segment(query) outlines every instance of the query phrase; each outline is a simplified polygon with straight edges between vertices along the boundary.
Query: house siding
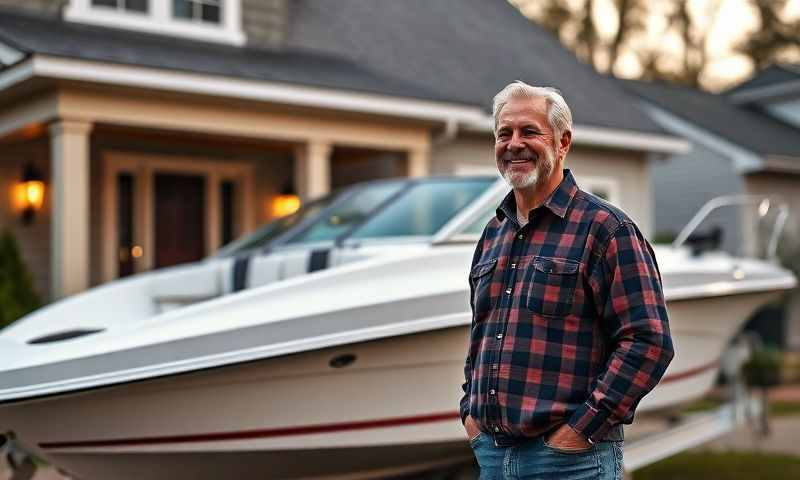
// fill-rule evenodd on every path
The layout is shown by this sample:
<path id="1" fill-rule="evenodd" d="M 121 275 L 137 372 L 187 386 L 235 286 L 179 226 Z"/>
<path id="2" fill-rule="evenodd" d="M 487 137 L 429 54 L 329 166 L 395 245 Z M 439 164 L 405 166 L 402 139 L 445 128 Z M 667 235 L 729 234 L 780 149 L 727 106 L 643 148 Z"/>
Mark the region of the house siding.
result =
<path id="1" fill-rule="evenodd" d="M 779 197 L 788 203 L 790 214 L 786 224 L 785 231 L 782 242 L 790 242 L 789 249 L 795 252 L 800 251 L 800 187 L 800 175 L 784 173 L 756 173 L 745 176 L 745 186 L 748 193 L 756 195 L 771 195 Z M 787 303 L 786 322 L 785 326 L 786 330 L 785 346 L 791 350 L 800 351 L 800 286 L 794 290 Z"/>
<path id="2" fill-rule="evenodd" d="M 0 0 L 0 7 L 14 8 L 22 11 L 26 11 L 56 17 L 60 16 L 62 8 L 68 4 L 70 0 L 26 0 L 22 1 L 18 0 Z"/>
<path id="3" fill-rule="evenodd" d="M 672 156 L 666 160 L 655 162 L 652 167 L 652 183 L 656 208 L 654 216 L 655 232 L 667 235 L 677 235 L 705 203 L 715 197 L 723 195 L 732 195 L 744 193 L 744 183 L 741 177 L 735 170 L 731 159 L 699 144 L 693 142 L 690 153 Z M 741 210 L 730 206 L 711 215 L 700 231 L 711 225 L 723 228 L 723 239 L 722 248 L 731 253 L 738 253 L 742 245 L 742 225 L 740 219 Z"/>
<path id="4" fill-rule="evenodd" d="M 247 38 L 247 45 L 270 48 L 274 48 L 282 46 L 285 40 L 288 17 L 288 0 L 242 0 L 242 26 Z"/>

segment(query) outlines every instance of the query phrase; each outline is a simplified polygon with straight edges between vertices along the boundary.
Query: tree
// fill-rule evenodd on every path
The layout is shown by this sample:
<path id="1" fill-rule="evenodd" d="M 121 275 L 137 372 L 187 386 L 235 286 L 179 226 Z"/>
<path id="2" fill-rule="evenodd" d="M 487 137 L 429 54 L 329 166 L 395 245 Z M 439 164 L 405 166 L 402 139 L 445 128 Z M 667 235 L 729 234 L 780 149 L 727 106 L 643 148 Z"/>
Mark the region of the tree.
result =
<path id="1" fill-rule="evenodd" d="M 787 0 L 752 0 L 760 21 L 760 27 L 736 46 L 736 50 L 746 55 L 753 61 L 755 68 L 759 71 L 772 63 L 779 62 L 785 59 L 788 53 L 800 51 L 800 19 L 789 21 L 783 19 L 782 13 L 786 8 Z"/>
<path id="2" fill-rule="evenodd" d="M 510 0 L 527 16 L 558 36 L 564 45 L 571 50 L 582 60 L 592 65 L 597 71 L 620 75 L 620 59 L 625 55 L 633 54 L 639 66 L 638 78 L 646 80 L 662 80 L 697 87 L 710 83 L 706 77 L 709 65 L 714 59 L 709 57 L 709 37 L 719 17 L 721 0 L 690 1 L 680 0 L 665 0 L 661 2 L 649 2 L 645 0 L 609 0 L 603 13 L 596 10 L 602 6 L 598 0 Z M 789 52 L 800 52 L 800 20 L 786 21 L 783 15 L 788 0 L 748 0 L 760 19 L 761 27 L 752 32 L 736 46 L 736 50 L 750 58 L 757 69 L 786 58 Z M 661 40 L 654 45 L 645 41 L 648 35 L 648 24 L 656 17 L 662 18 Z M 604 22 L 602 32 L 597 25 L 598 17 Z"/>

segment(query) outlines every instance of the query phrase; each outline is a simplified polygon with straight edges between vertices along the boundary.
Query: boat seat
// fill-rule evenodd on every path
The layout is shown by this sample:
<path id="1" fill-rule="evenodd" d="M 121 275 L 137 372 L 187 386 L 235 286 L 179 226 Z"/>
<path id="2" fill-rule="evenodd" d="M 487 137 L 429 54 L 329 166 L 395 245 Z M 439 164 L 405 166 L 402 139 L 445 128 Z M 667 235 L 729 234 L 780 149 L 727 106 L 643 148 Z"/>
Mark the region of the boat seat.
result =
<path id="1" fill-rule="evenodd" d="M 220 264 L 213 262 L 209 262 L 171 268 L 157 274 L 153 281 L 151 297 L 159 313 L 191 304 L 216 298 L 222 294 L 219 278 Z"/>

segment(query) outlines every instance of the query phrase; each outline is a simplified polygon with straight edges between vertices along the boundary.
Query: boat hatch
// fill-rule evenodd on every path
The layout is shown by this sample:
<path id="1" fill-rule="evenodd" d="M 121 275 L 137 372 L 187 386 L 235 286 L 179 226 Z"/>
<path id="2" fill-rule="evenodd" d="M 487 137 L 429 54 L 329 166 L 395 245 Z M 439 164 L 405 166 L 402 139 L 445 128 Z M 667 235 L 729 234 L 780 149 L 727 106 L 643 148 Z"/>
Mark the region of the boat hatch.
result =
<path id="1" fill-rule="evenodd" d="M 29 344 L 41 344 L 50 343 L 72 339 L 101 332 L 106 329 L 73 329 L 37 337 L 26 342 Z"/>

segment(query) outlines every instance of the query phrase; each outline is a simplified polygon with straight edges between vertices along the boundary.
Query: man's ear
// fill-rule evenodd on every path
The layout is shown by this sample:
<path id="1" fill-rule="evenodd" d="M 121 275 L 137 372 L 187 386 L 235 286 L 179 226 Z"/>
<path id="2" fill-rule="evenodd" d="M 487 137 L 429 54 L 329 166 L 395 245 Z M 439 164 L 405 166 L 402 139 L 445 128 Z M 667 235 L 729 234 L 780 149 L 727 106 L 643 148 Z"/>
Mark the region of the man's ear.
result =
<path id="1" fill-rule="evenodd" d="M 562 133 L 560 140 L 558 151 L 558 155 L 561 161 L 565 158 L 571 146 L 571 138 L 572 136 L 571 131 L 567 130 Z"/>

